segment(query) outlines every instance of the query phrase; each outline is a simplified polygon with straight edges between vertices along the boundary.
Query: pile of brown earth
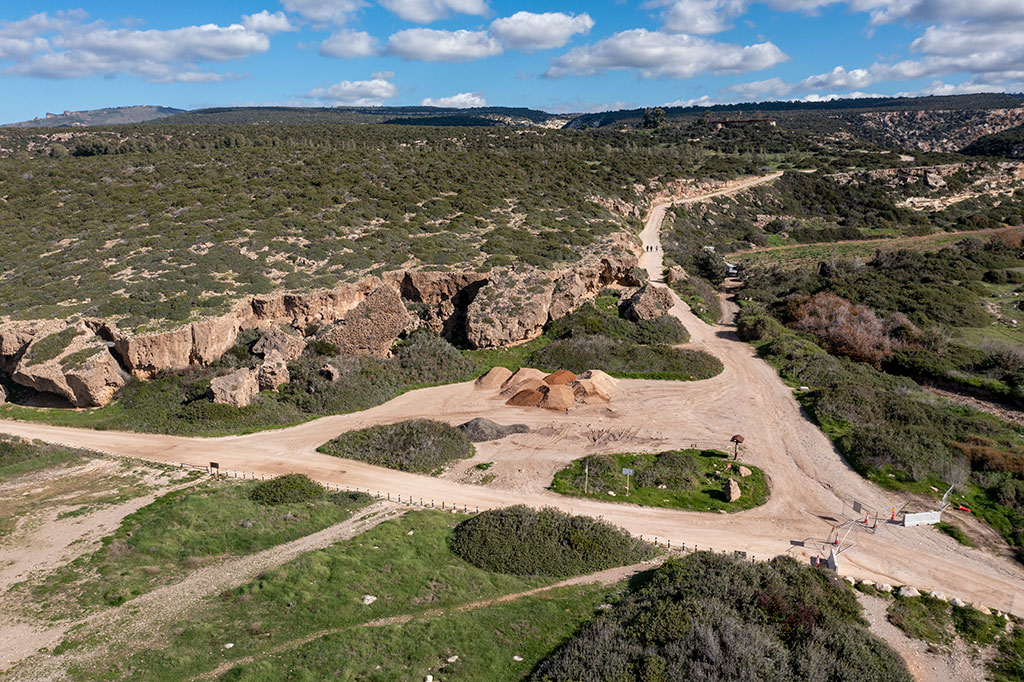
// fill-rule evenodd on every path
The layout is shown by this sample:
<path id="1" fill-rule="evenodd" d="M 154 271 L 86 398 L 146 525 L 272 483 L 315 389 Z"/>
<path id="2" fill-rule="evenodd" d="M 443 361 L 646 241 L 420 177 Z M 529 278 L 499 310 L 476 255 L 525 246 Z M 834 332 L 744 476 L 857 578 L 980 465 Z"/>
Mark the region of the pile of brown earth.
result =
<path id="1" fill-rule="evenodd" d="M 497 391 L 495 398 L 505 400 L 506 405 L 521 407 L 536 407 L 559 411 L 566 411 L 578 404 L 590 404 L 609 403 L 619 382 L 601 370 L 589 370 L 578 375 L 561 369 L 549 374 L 533 368 L 521 368 L 514 372 L 504 367 L 495 367 L 477 379 L 475 386 L 477 390 Z"/>

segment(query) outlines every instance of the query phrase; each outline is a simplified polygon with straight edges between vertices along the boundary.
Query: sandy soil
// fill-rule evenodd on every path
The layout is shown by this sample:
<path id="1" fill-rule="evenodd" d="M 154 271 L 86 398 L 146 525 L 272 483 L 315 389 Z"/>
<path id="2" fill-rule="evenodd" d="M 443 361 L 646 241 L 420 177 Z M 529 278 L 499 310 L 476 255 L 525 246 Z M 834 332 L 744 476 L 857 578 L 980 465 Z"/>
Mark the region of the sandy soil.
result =
<path id="1" fill-rule="evenodd" d="M 691 332 L 691 347 L 707 350 L 721 360 L 726 368 L 718 377 L 699 382 L 623 380 L 611 405 L 580 406 L 566 414 L 506 406 L 466 383 L 413 391 L 377 407 L 358 413 L 328 417 L 290 428 L 241 436 L 209 439 L 64 428 L 25 422 L 0 421 L 0 430 L 24 437 L 158 460 L 205 466 L 213 458 L 223 469 L 271 475 L 303 471 L 318 481 L 429 504 L 455 503 L 472 511 L 521 503 L 533 506 L 555 506 L 570 512 L 602 518 L 646 537 L 702 549 L 743 550 L 760 559 L 788 553 L 808 560 L 821 552 L 833 525 L 854 516 L 849 507 L 855 500 L 887 517 L 890 508 L 902 504 L 900 497 L 877 487 L 857 475 L 802 412 L 791 391 L 749 345 L 739 341 L 731 324 L 736 308 L 730 302 L 723 325 L 703 324 L 678 298 L 672 311 Z M 740 458 L 763 468 L 773 487 L 768 504 L 736 514 L 705 514 L 562 497 L 547 490 L 553 472 L 571 460 L 595 451 L 657 451 L 667 446 L 716 445 L 724 450 L 735 432 L 746 436 Z M 896 527 L 882 520 L 876 533 L 863 530 L 849 535 L 839 562 L 839 572 L 856 577 L 932 590 L 1024 617 L 1024 570 L 1014 562 L 963 546 L 932 529 Z M 395 471 L 316 453 L 316 447 L 345 431 L 417 417 L 429 417 L 457 424 L 479 415 L 503 423 L 527 423 L 534 432 L 479 445 L 476 461 L 494 461 L 495 482 L 485 486 Z M 658 235 L 666 204 L 655 207 L 643 233 L 645 244 L 660 246 Z M 645 252 L 642 261 L 656 282 L 661 278 L 661 251 Z M 622 438 L 597 445 L 593 434 L 613 430 Z M 759 178 L 718 193 L 726 193 L 774 178 Z"/>

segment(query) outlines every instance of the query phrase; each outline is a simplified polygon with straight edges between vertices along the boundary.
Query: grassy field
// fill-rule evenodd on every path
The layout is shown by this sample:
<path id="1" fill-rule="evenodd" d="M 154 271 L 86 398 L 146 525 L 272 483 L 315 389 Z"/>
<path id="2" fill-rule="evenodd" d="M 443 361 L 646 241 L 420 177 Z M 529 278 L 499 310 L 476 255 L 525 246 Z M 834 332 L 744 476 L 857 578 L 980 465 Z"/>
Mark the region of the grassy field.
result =
<path id="1" fill-rule="evenodd" d="M 750 476 L 741 477 L 737 470 L 740 463 L 728 461 L 726 453 L 710 450 L 685 450 L 654 454 L 593 455 L 576 460 L 555 475 L 550 489 L 564 495 L 630 503 L 639 505 L 682 509 L 694 511 L 739 511 L 766 503 L 769 492 L 763 473 L 756 467 L 746 465 L 752 472 Z M 728 480 L 734 480 L 739 484 L 742 496 L 735 502 L 726 502 L 723 491 Z M 633 469 L 637 474 L 630 477 L 630 495 L 626 496 L 626 476 L 621 472 L 625 468 Z M 584 469 L 589 467 L 589 476 Z"/>
<path id="2" fill-rule="evenodd" d="M 109 606 L 115 606 L 162 585 L 173 582 L 210 561 L 253 553 L 315 532 L 348 518 L 369 501 L 369 497 L 350 493 L 328 494 L 324 490 L 318 499 L 290 504 L 264 505 L 249 498 L 257 482 L 207 479 L 195 486 L 169 493 L 125 518 L 114 533 L 104 538 L 100 549 L 77 559 L 46 577 L 40 584 L 30 588 L 40 611 L 50 617 L 82 613 Z"/>
<path id="3" fill-rule="evenodd" d="M 463 431 L 446 423 L 425 419 L 414 419 L 347 432 L 319 447 L 318 451 L 332 456 L 368 462 L 376 465 L 400 470 L 438 475 L 449 465 L 457 461 L 472 457 L 475 453 L 475 448 Z"/>
<path id="4" fill-rule="evenodd" d="M 430 673 L 436 680 L 477 682 L 481 680 L 506 681 L 523 680 L 546 655 L 596 614 L 596 606 L 609 600 L 621 586 L 607 587 L 589 585 L 556 589 L 544 594 L 464 612 L 449 612 L 434 618 L 419 618 L 408 623 L 365 628 L 351 627 L 316 639 L 296 649 L 258 657 L 255 661 L 236 667 L 217 679 L 238 682 L 266 682 L 285 679 L 353 679 L 382 682 L 395 680 L 422 681 Z"/>
<path id="5" fill-rule="evenodd" d="M 251 583 L 210 598 L 164 632 L 159 644 L 139 650 L 119 649 L 102 662 L 68 667 L 67 674 L 77 680 L 102 680 L 130 678 L 134 680 L 182 680 L 211 670 L 219 665 L 248 656 L 258 656 L 303 637 L 334 628 L 350 628 L 374 619 L 405 615 L 420 617 L 440 609 L 448 612 L 464 604 L 551 584 L 555 579 L 524 578 L 481 570 L 456 557 L 448 548 L 448 538 L 456 524 L 467 517 L 448 513 L 420 511 L 386 522 L 357 537 L 305 555 L 263 575 Z M 331 676 L 331 669 L 298 679 L 321 679 Z M 364 594 L 377 597 L 370 605 L 361 603 Z M 85 649 L 95 642 L 83 641 L 74 645 Z M 367 675 L 378 674 L 371 665 Z"/>
<path id="6" fill-rule="evenodd" d="M 886 251 L 893 251 L 901 249 L 911 249 L 921 251 L 933 251 L 958 242 L 968 236 L 991 233 L 992 229 L 979 232 L 951 233 L 943 232 L 924 236 L 904 237 L 797 245 L 784 245 L 771 248 L 729 254 L 728 259 L 741 265 L 776 265 L 787 268 L 813 265 L 833 257 L 871 259 L 879 249 Z"/>

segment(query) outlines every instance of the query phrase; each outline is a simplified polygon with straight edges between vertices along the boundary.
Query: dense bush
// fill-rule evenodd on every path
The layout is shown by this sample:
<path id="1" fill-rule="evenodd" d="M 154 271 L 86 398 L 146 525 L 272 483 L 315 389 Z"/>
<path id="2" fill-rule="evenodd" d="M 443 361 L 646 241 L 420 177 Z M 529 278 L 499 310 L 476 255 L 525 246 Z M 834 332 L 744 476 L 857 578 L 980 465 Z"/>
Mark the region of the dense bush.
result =
<path id="1" fill-rule="evenodd" d="M 257 483 L 250 492 L 250 499 L 260 504 L 267 505 L 278 505 L 310 501 L 324 497 L 327 489 L 304 474 L 288 474 Z"/>
<path id="2" fill-rule="evenodd" d="M 547 368 L 562 368 L 577 372 L 598 368 L 617 376 L 658 379 L 699 380 L 710 378 L 720 373 L 724 367 L 718 359 L 703 351 L 675 348 L 664 345 L 640 345 L 623 340 L 600 336 L 583 335 L 570 337 L 550 344 L 532 353 L 528 361 L 537 366 Z"/>
<path id="3" fill-rule="evenodd" d="M 453 462 L 471 457 L 475 452 L 474 446 L 462 430 L 445 423 L 427 419 L 414 419 L 345 433 L 317 449 L 321 452 L 334 456 L 364 461 L 380 466 L 412 472 L 436 473 Z"/>
<path id="4" fill-rule="evenodd" d="M 813 341 L 782 326 L 759 304 L 742 306 L 738 326 L 742 337 L 756 339 L 762 356 L 775 365 L 787 380 L 813 389 L 802 395 L 802 402 L 845 457 L 859 472 L 884 484 L 913 486 L 916 482 L 933 481 L 937 487 L 955 484 L 967 495 L 979 494 L 967 500 L 970 506 L 991 522 L 1013 546 L 1021 547 L 1024 542 L 1024 450 L 1019 429 L 988 414 L 955 405 L 923 393 L 913 380 L 879 371 L 866 364 L 828 354 Z"/>
<path id="5" fill-rule="evenodd" d="M 721 555 L 701 553 L 667 562 L 610 609 L 591 622 L 536 668 L 530 679 L 537 681 L 603 680 L 657 682 L 691 680 L 707 682 L 786 681 L 800 679 L 825 679 L 840 682 L 907 682 L 911 679 L 898 654 L 868 632 L 854 593 L 833 574 L 799 565 L 789 557 L 751 563 Z"/>
<path id="6" fill-rule="evenodd" d="M 618 308 L 618 299 L 611 296 L 601 296 L 594 302 L 585 304 L 571 314 L 551 322 L 546 331 L 546 335 L 555 339 L 562 339 L 579 336 L 596 335 L 625 340 L 641 344 L 674 344 L 686 342 L 689 338 L 688 332 L 679 320 L 673 316 L 665 315 L 651 320 L 631 321 L 620 316 Z"/>
<path id="7" fill-rule="evenodd" d="M 652 546 L 607 523 L 587 517 L 569 515 L 550 507 L 537 511 L 524 506 L 512 507 L 485 511 L 459 524 L 451 537 L 450 546 L 453 552 L 473 565 L 495 572 L 526 576 L 547 576 L 564 577 L 594 572 L 618 566 L 640 562 L 653 556 L 655 551 Z"/>

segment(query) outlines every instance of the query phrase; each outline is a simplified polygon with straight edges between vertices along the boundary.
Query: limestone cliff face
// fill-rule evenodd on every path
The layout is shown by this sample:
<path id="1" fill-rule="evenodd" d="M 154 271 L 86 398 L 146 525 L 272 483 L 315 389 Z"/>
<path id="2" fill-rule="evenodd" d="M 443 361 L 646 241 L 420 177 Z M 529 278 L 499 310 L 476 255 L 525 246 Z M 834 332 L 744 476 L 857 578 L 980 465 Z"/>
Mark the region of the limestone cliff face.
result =
<path id="1" fill-rule="evenodd" d="M 334 345 L 345 355 L 371 355 L 386 356 L 390 351 L 391 347 L 399 336 L 415 327 L 413 319 L 409 314 L 398 291 L 390 286 L 383 284 L 368 294 L 362 302 L 346 314 L 342 320 L 322 331 L 319 335 L 320 339 Z"/>
<path id="2" fill-rule="evenodd" d="M 69 325 L 66 321 L 52 320 L 0 324 L 0 369 L 17 383 L 64 397 L 77 406 L 105 405 L 125 382 L 124 371 L 146 380 L 158 372 L 214 362 L 234 344 L 240 329 L 286 327 L 303 329 L 312 322 L 320 325 L 322 337 L 350 353 L 387 354 L 397 337 L 419 326 L 425 326 L 450 339 L 466 340 L 474 347 L 494 347 L 519 343 L 537 337 L 548 321 L 565 315 L 592 298 L 603 287 L 613 283 L 633 284 L 631 270 L 637 266 L 636 246 L 627 235 L 619 235 L 611 245 L 616 256 L 595 257 L 563 272 L 499 269 L 489 273 L 395 271 L 324 291 L 251 297 L 237 303 L 229 313 L 196 321 L 161 333 L 134 333 L 119 329 L 114 321 L 84 320 L 74 324 L 80 332 L 62 353 L 41 363 L 24 362 L 34 344 Z M 293 339 L 268 339 L 259 352 L 279 351 L 286 362 L 300 354 L 306 341 L 297 333 Z M 231 402 L 245 402 L 252 381 L 236 381 L 239 391 L 222 390 Z M 283 372 L 266 370 L 263 385 L 268 385 L 283 378 Z"/>
<path id="3" fill-rule="evenodd" d="M 110 353 L 107 343 L 96 337 L 82 322 L 75 325 L 45 325 L 37 330 L 18 360 L 11 375 L 13 382 L 39 391 L 58 395 L 76 407 L 98 407 L 108 403 L 125 382 L 124 374 L 114 357 Z"/>

